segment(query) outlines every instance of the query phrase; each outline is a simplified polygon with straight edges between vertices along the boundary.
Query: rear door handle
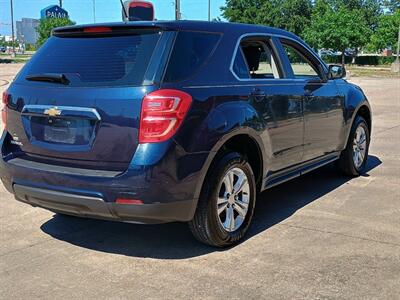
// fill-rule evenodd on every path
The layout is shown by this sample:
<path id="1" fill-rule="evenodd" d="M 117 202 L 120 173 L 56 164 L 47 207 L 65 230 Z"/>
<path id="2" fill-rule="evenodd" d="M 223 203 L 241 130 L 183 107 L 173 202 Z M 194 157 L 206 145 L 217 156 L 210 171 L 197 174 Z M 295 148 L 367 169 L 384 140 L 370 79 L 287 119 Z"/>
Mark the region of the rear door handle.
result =
<path id="1" fill-rule="evenodd" d="M 250 96 L 256 100 L 254 101 L 260 102 L 264 100 L 266 96 L 265 92 L 262 90 L 257 88 L 255 89 L 251 92 Z"/>

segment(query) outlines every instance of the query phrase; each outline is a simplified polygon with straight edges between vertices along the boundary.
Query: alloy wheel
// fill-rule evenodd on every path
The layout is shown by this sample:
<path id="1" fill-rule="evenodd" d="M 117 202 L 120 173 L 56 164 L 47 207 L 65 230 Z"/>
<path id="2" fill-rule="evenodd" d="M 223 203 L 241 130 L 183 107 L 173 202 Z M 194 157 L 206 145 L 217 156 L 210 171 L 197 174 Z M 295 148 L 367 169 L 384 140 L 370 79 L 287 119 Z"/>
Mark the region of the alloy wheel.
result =
<path id="1" fill-rule="evenodd" d="M 227 171 L 220 185 L 217 203 L 217 211 L 219 222 L 226 231 L 232 232 L 240 228 L 246 217 L 248 210 L 250 198 L 250 186 L 246 174 L 239 168 L 235 167 Z"/>
<path id="2" fill-rule="evenodd" d="M 356 131 L 353 142 L 353 161 L 356 168 L 359 169 L 362 165 L 364 162 L 367 146 L 367 138 L 365 129 L 361 126 L 359 126 Z"/>

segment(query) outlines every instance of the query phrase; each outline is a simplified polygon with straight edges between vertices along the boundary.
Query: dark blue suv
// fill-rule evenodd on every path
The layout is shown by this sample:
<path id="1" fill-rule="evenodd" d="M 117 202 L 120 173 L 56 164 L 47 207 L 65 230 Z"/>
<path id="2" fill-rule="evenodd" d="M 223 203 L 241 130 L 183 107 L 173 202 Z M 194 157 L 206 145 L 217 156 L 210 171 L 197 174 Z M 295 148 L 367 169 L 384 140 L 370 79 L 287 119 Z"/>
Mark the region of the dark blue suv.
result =
<path id="1" fill-rule="evenodd" d="M 3 185 L 20 201 L 63 214 L 139 223 L 187 222 L 196 238 L 209 245 L 226 246 L 236 243 L 243 237 L 251 222 L 257 193 L 326 164 L 336 161 L 339 168 L 349 175 L 357 176 L 364 168 L 368 154 L 371 128 L 370 107 L 361 89 L 343 79 L 345 72 L 341 66 L 328 66 L 297 36 L 282 30 L 252 25 L 185 21 L 172 22 L 139 22 L 65 27 L 54 30 L 51 37 L 25 66 L 3 96 L 4 107 L 2 117 L 5 128 L 1 138 L 0 174 Z"/>

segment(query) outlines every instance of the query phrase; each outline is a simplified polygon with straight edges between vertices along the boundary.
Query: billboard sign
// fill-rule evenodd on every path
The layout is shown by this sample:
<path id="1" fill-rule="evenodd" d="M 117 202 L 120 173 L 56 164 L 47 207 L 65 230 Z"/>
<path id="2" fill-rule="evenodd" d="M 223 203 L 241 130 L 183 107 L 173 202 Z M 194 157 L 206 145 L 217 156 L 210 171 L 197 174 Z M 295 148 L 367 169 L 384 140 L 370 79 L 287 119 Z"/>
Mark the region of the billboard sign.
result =
<path id="1" fill-rule="evenodd" d="M 41 10 L 41 17 L 42 19 L 49 18 L 68 18 L 68 12 L 59 6 L 57 5 L 51 5 Z"/>

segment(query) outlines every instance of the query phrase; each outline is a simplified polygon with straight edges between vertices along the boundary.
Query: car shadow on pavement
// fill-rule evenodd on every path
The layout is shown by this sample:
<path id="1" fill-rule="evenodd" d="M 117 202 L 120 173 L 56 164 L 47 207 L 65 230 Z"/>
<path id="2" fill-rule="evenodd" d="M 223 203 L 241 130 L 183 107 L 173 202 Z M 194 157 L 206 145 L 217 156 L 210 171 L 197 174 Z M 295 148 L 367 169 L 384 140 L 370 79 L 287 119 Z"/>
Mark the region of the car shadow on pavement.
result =
<path id="1" fill-rule="evenodd" d="M 203 245 L 194 239 L 185 223 L 173 223 L 157 225 L 141 225 L 71 217 L 56 214 L 41 226 L 42 231 L 55 238 L 77 246 L 98 251 L 136 257 L 163 259 L 182 259 L 200 256 L 208 253 L 225 250 Z M 254 218 L 245 241 L 288 218 L 298 210 L 349 181 L 351 177 L 346 177 L 337 172 L 331 164 L 322 168 L 266 191 L 259 195 L 257 202 Z M 368 172 L 379 166 L 382 162 L 375 156 L 370 155 L 367 162 L 366 173 L 362 176 L 369 176 Z"/>

